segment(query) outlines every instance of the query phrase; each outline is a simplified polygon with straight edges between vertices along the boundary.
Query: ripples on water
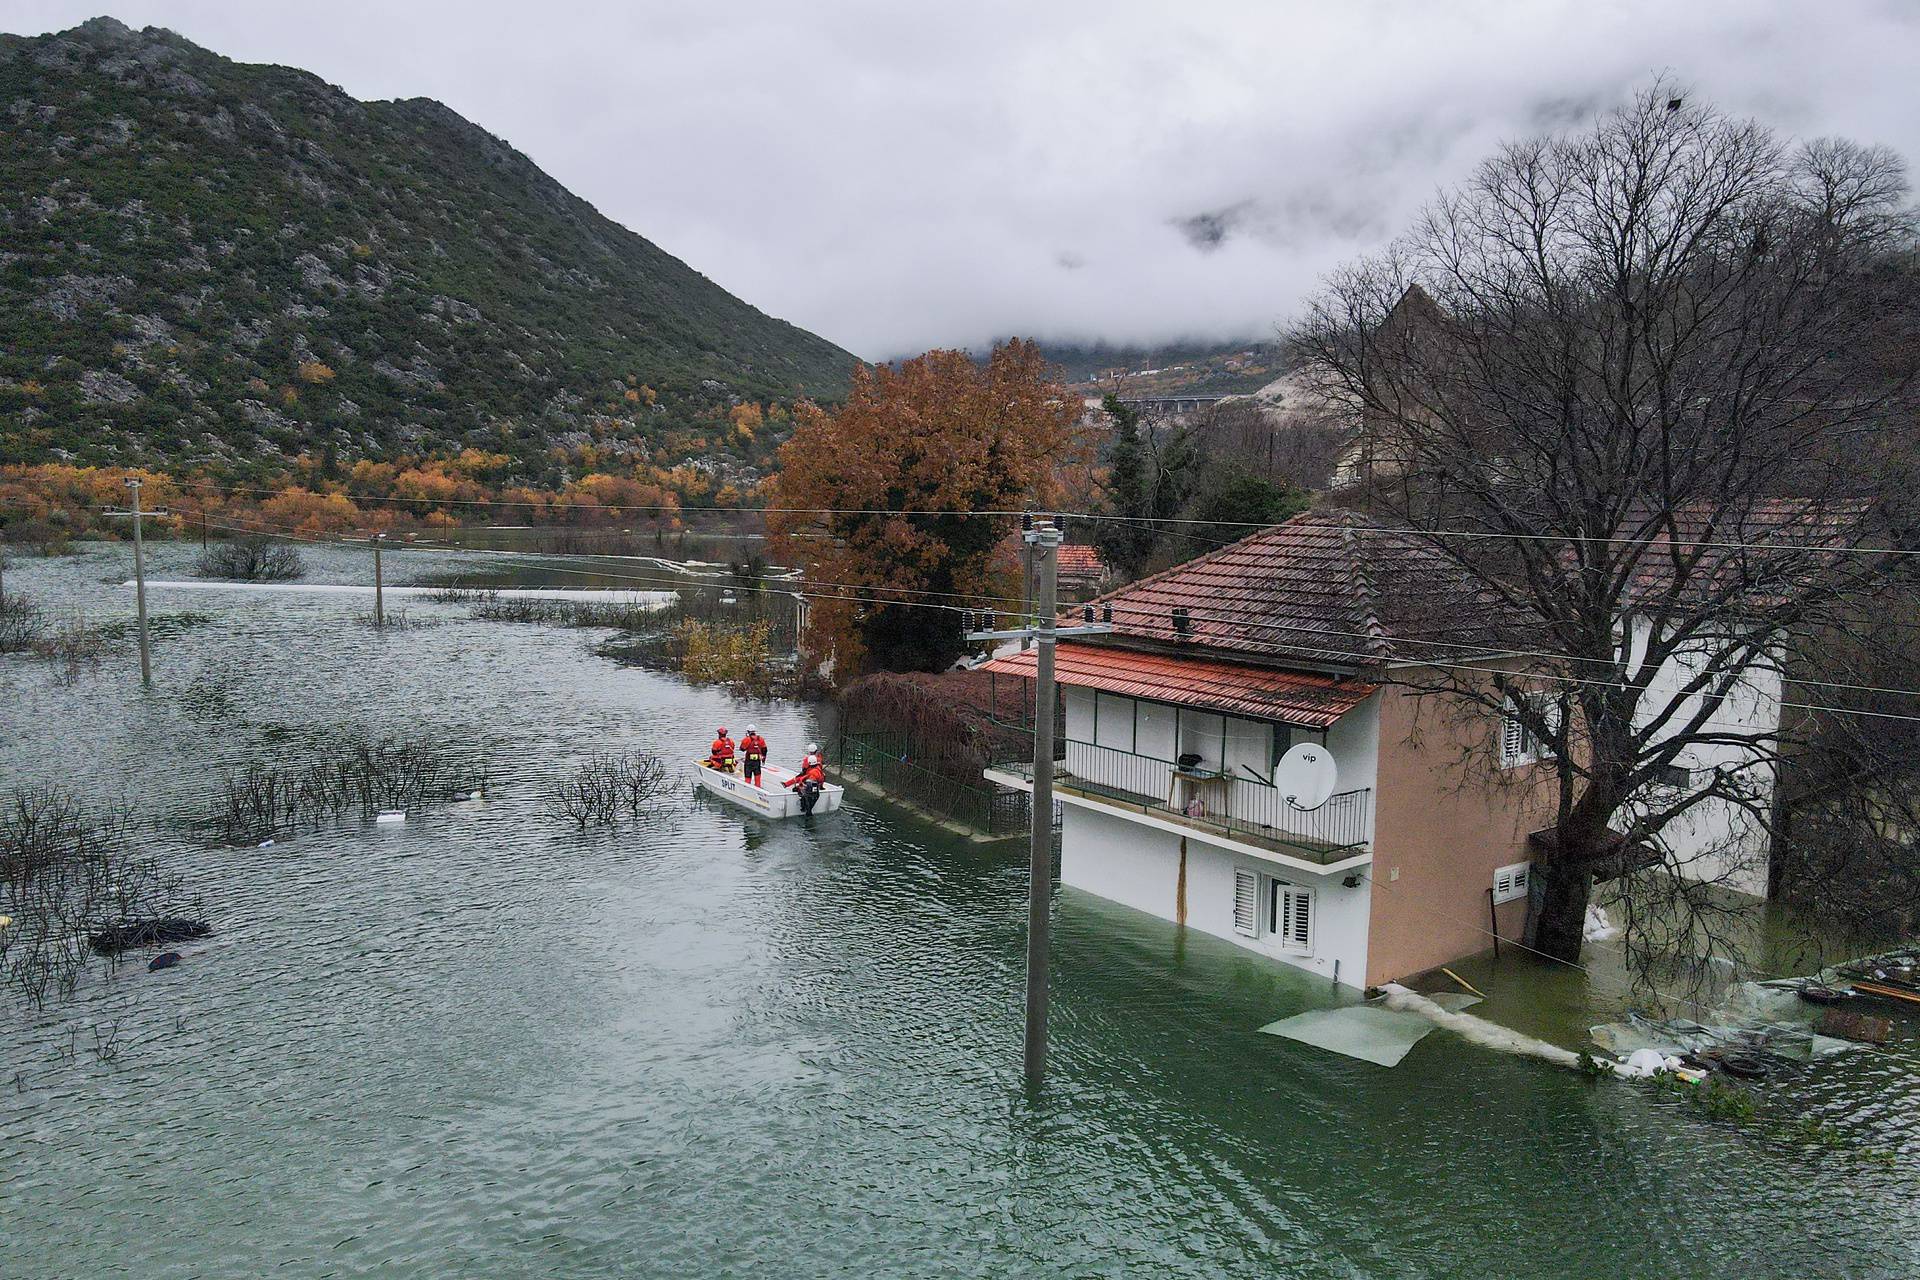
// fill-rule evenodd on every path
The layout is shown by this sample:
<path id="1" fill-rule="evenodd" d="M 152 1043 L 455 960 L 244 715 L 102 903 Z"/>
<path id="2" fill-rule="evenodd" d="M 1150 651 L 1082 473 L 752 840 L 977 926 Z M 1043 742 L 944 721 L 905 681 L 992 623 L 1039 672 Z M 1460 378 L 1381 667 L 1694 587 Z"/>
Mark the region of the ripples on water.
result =
<path id="1" fill-rule="evenodd" d="M 351 623 L 351 597 L 155 592 L 153 610 L 216 615 L 156 646 L 156 689 L 140 695 L 129 655 L 67 689 L 30 661 L 0 659 L 0 782 L 79 777 L 152 813 L 177 811 L 255 747 L 296 752 L 340 726 L 439 734 L 487 752 L 496 779 L 491 800 L 430 810 L 401 828 L 349 824 L 263 849 L 206 851 L 163 830 L 153 837 L 216 915 L 218 932 L 159 975 L 131 965 L 41 1014 L 0 1011 L 0 1276 L 401 1274 L 426 1276 L 689 1275 L 1912 1275 L 1920 1271 L 1915 1040 L 1783 1087 L 1845 1135 L 1840 1148 L 1703 1119 L 1646 1089 L 1601 1084 L 1432 1035 L 1390 1072 L 1253 1033 L 1262 1023 L 1332 999 L 1324 985 L 1069 890 L 1058 898 L 1053 1088 L 1037 1109 L 1018 1093 L 1025 876 L 1019 847 L 970 847 L 862 802 L 816 825 L 768 825 L 683 795 L 636 829 L 580 835 L 545 818 L 544 783 L 596 748 L 695 752 L 715 723 L 756 720 L 785 754 L 819 728 L 804 709 L 747 704 L 595 658 L 585 632 L 466 622 L 460 608 L 407 602 L 446 623 L 380 636 Z M 14 565 L 8 586 L 98 617 L 130 613 L 118 552 Z M 93 1028 L 117 1026 L 117 1057 L 96 1061 Z M 155 574 L 183 572 L 189 549 L 160 547 Z M 361 571 L 350 555 L 308 557 L 336 577 Z"/>

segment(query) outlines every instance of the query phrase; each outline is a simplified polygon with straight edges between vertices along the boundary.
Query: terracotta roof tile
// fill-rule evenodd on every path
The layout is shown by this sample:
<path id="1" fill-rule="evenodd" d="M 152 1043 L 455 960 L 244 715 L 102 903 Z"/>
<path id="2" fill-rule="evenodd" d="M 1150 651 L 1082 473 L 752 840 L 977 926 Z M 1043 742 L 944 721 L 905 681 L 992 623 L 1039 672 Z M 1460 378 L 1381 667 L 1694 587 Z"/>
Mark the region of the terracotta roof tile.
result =
<path id="1" fill-rule="evenodd" d="M 1056 564 L 1061 574 L 1087 574 L 1096 575 L 1104 572 L 1105 566 L 1097 549 L 1093 546 L 1080 544 L 1063 544 L 1056 550 Z"/>
<path id="2" fill-rule="evenodd" d="M 1111 607 L 1115 639 L 1177 644 L 1230 656 L 1354 667 L 1439 656 L 1464 657 L 1476 646 L 1491 652 L 1500 648 L 1500 624 L 1510 616 L 1485 588 L 1438 554 L 1348 509 L 1307 512 L 1208 554 L 1098 598 L 1096 608 Z M 1185 630 L 1176 627 L 1176 610 L 1185 610 Z M 1421 640 L 1444 641 L 1446 648 L 1420 645 Z"/>

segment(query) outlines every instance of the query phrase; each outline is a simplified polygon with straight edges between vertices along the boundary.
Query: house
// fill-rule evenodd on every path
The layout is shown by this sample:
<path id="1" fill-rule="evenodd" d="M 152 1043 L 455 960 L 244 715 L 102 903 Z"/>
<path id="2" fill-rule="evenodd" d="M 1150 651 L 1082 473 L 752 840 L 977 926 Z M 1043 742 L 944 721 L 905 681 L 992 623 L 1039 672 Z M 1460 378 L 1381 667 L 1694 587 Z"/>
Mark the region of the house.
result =
<path id="1" fill-rule="evenodd" d="M 1336 395 L 1355 424 L 1335 463 L 1330 488 L 1336 492 L 1352 491 L 1397 480 L 1409 472 L 1412 451 L 1397 419 L 1352 402 L 1348 396 Z M 1428 293 L 1417 284 L 1410 284 L 1374 333 L 1373 343 L 1384 350 L 1403 352 L 1446 340 L 1446 317 Z M 1416 408 L 1410 415 L 1417 418 L 1421 415 Z"/>
<path id="2" fill-rule="evenodd" d="M 1429 549 L 1352 511 L 1319 509 L 1100 598 L 1114 632 L 1058 644 L 1056 666 L 1065 727 L 1053 784 L 1063 808 L 1062 882 L 1247 947 L 1355 988 L 1409 976 L 1523 934 L 1533 833 L 1551 826 L 1556 796 L 1551 764 L 1518 720 L 1419 689 L 1422 668 L 1525 674 L 1531 660 L 1514 646 L 1515 618 L 1459 569 Z M 1275 769 L 1289 748 L 1312 742 L 1333 758 L 1337 779 L 1323 803 L 1299 804 Z M 1001 656 L 987 670 L 1031 677 L 1034 653 Z M 1030 788 L 1029 765 L 992 768 L 993 781 Z"/>
<path id="3" fill-rule="evenodd" d="M 1057 578 L 1060 589 L 1070 594 L 1100 590 L 1109 581 L 1109 571 L 1097 548 L 1082 544 L 1062 544 L 1056 551 Z"/>

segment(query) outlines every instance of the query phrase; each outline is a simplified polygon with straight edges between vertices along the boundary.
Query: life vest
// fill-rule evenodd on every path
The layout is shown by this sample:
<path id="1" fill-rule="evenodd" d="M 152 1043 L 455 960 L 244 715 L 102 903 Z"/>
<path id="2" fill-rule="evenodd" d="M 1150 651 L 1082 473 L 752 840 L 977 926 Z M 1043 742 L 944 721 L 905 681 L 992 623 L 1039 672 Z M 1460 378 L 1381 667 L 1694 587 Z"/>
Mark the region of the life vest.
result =
<path id="1" fill-rule="evenodd" d="M 739 744 L 740 753 L 747 759 L 751 761 L 763 760 L 767 756 L 768 745 L 765 739 L 757 734 L 752 734 L 743 738 Z"/>
<path id="2" fill-rule="evenodd" d="M 714 740 L 710 749 L 710 759 L 716 762 L 731 762 L 734 755 L 734 745 L 731 739 L 723 736 Z"/>

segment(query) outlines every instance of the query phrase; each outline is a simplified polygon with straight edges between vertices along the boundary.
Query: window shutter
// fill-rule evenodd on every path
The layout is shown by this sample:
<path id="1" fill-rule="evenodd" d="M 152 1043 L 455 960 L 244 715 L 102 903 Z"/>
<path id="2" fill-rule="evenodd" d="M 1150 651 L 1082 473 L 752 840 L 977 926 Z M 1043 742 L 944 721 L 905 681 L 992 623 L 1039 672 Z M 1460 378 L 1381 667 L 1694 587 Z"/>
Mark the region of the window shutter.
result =
<path id="1" fill-rule="evenodd" d="M 1527 896 L 1529 885 L 1531 863 L 1523 862 L 1496 868 L 1493 878 L 1493 902 L 1498 904 L 1516 900 Z"/>
<path id="2" fill-rule="evenodd" d="M 1503 717 L 1502 726 L 1501 761 L 1503 766 L 1510 767 L 1521 763 L 1524 749 L 1524 730 L 1510 700 L 1508 707 Z"/>
<path id="3" fill-rule="evenodd" d="M 1258 902 L 1258 880 L 1255 873 L 1236 869 L 1233 914 L 1233 926 L 1236 932 L 1251 937 L 1256 935 L 1256 918 Z"/>
<path id="4" fill-rule="evenodd" d="M 1311 890 L 1281 884 L 1276 886 L 1280 942 L 1285 950 L 1297 952 L 1311 952 L 1312 941 L 1313 894 Z"/>

